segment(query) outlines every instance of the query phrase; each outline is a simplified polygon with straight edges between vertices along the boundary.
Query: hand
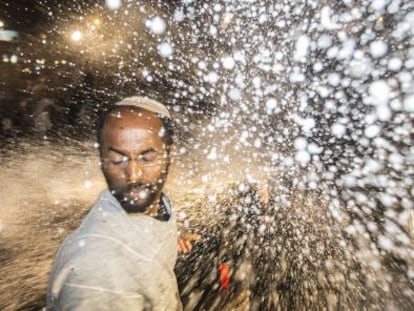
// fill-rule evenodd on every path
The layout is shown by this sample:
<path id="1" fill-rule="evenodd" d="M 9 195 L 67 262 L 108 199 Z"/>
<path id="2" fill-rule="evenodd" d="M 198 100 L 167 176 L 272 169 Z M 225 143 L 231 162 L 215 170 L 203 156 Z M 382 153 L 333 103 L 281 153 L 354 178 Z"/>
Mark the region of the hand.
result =
<path id="1" fill-rule="evenodd" d="M 188 253 L 192 248 L 192 243 L 198 240 L 202 237 L 198 234 L 194 234 L 190 232 L 186 231 L 180 233 L 177 243 L 178 243 L 178 252 L 181 253 Z"/>

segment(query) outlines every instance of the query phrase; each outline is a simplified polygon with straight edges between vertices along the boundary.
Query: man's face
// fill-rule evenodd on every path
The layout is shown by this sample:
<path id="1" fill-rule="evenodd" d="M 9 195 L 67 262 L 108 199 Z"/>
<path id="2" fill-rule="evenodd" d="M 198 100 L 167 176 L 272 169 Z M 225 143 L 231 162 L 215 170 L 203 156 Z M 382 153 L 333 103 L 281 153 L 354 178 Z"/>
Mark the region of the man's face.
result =
<path id="1" fill-rule="evenodd" d="M 161 192 L 167 176 L 169 163 L 169 154 L 160 135 L 162 124 L 159 118 L 153 113 L 133 107 L 124 107 L 117 109 L 107 116 L 103 130 L 103 137 L 101 149 L 102 159 L 102 169 L 109 188 L 127 212 L 145 212 L 149 213 L 158 211 Z"/>

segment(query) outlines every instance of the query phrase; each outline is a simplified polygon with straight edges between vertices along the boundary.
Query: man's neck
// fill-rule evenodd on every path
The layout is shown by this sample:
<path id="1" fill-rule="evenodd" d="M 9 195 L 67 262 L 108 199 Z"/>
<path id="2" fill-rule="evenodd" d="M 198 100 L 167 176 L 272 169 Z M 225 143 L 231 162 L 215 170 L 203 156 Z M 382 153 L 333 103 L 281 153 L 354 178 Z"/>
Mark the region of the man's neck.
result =
<path id="1" fill-rule="evenodd" d="M 159 211 L 161 196 L 162 193 L 160 192 L 158 192 L 152 203 L 144 213 L 144 214 L 149 216 L 154 217 L 158 215 Z"/>
<path id="2" fill-rule="evenodd" d="M 139 213 L 128 213 L 130 217 L 131 216 L 135 216 L 146 215 L 151 217 L 155 217 L 159 214 L 160 208 L 161 196 L 161 192 L 154 200 L 150 206 L 143 212 Z"/>
<path id="3" fill-rule="evenodd" d="M 144 214 L 149 216 L 154 217 L 157 215 L 158 215 L 159 209 L 160 200 L 157 200 L 157 201 L 150 205 L 150 206 L 144 213 Z"/>
<path id="4" fill-rule="evenodd" d="M 144 214 L 152 217 L 160 221 L 168 221 L 170 218 L 170 214 L 166 205 L 165 201 L 159 198 L 155 203 L 154 201 L 154 205 L 156 208 L 151 209 L 152 205 Z"/>

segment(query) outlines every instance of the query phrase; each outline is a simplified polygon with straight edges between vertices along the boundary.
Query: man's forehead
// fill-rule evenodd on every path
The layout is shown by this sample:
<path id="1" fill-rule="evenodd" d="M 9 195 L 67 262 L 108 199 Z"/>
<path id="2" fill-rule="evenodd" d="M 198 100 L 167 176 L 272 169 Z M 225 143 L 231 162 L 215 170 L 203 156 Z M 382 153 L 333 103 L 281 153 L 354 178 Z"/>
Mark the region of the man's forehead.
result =
<path id="1" fill-rule="evenodd" d="M 142 108 L 131 106 L 120 106 L 115 108 L 114 108 L 109 115 L 112 117 L 117 118 L 121 118 L 127 116 L 132 116 L 142 118 L 154 118 L 159 119 L 159 117 L 153 112 Z"/>
<path id="2" fill-rule="evenodd" d="M 153 131 L 158 130 L 162 127 L 162 123 L 159 117 L 154 113 L 140 108 L 134 107 L 124 106 L 113 110 L 108 115 L 105 124 L 106 125 L 125 128 L 125 127 L 132 128 L 142 128 L 147 129 Z"/>

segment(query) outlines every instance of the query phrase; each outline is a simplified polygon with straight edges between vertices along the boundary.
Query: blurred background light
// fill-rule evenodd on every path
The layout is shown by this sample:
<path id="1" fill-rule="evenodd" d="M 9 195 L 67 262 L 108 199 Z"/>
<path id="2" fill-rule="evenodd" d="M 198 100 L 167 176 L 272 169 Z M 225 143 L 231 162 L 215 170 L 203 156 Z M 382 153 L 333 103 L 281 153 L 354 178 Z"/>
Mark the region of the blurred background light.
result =
<path id="1" fill-rule="evenodd" d="M 119 0 L 106 0 L 105 3 L 106 6 L 111 10 L 116 10 L 120 8 L 121 6 L 121 1 Z"/>
<path id="2" fill-rule="evenodd" d="M 18 60 L 18 59 L 17 55 L 12 55 L 10 58 L 10 62 L 14 64 L 16 64 Z"/>
<path id="3" fill-rule="evenodd" d="M 0 26 L 0 41 L 11 41 L 17 38 L 18 37 L 18 33 L 16 31 L 10 30 L 2 30 Z"/>
<path id="4" fill-rule="evenodd" d="M 71 36 L 71 39 L 76 42 L 80 41 L 81 40 L 83 36 L 81 32 L 79 31 L 74 31 Z"/>

